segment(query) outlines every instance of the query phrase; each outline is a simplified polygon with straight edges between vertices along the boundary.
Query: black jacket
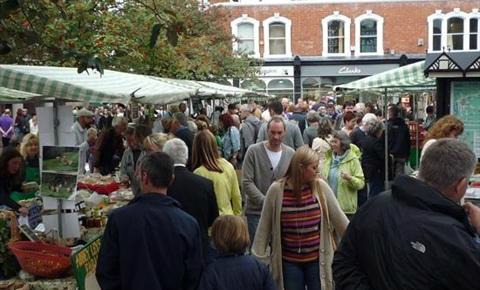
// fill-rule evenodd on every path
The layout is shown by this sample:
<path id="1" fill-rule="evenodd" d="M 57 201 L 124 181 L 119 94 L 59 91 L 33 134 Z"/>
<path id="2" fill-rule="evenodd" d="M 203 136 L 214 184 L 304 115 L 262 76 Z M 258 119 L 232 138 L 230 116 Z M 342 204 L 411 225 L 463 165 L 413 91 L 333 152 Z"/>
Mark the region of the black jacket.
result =
<path id="1" fill-rule="evenodd" d="M 199 225 L 202 236 L 204 254 L 206 252 L 209 241 L 208 234 L 208 229 L 213 223 L 218 216 L 219 212 L 213 185 L 212 181 L 208 179 L 190 172 L 186 167 L 176 166 L 174 170 L 175 179 L 168 189 L 168 195 L 175 199 L 181 204 L 181 208 L 196 219 Z"/>
<path id="2" fill-rule="evenodd" d="M 385 176 L 385 143 L 384 139 L 375 138 L 377 137 L 370 135 L 364 137 L 362 144 L 362 158 L 361 162 L 364 175 L 367 180 L 371 178 L 375 175 L 380 174 L 380 176 Z"/>
<path id="3" fill-rule="evenodd" d="M 14 191 L 22 192 L 21 191 L 21 184 L 16 183 L 16 179 L 15 176 L 6 177 L 0 176 L 0 206 L 3 205 L 8 207 L 16 211 L 21 207 L 19 204 L 10 198 L 10 194 Z"/>
<path id="4" fill-rule="evenodd" d="M 363 144 L 362 144 L 366 137 L 366 133 L 363 131 L 358 127 L 354 129 L 350 135 L 351 142 L 361 149 L 363 152 Z"/>
<path id="5" fill-rule="evenodd" d="M 211 264 L 206 269 L 202 275 L 201 281 L 198 290 L 275 290 L 276 288 L 270 273 L 267 267 L 252 256 L 244 255 L 231 255 L 229 256 L 220 256 Z"/>
<path id="6" fill-rule="evenodd" d="M 389 120 L 388 120 L 387 124 L 388 128 L 388 135 L 389 153 L 393 155 L 394 157 L 399 158 L 409 158 L 410 152 L 410 134 L 409 129 L 405 122 L 404 118 L 394 118 Z"/>
<path id="7" fill-rule="evenodd" d="M 130 204 L 114 211 L 110 215 L 103 237 L 96 270 L 96 276 L 102 290 L 122 289 L 127 290 L 191 290 L 196 289 L 201 274 L 203 262 L 201 245 L 201 235 L 199 227 L 195 219 L 180 209 L 177 201 L 165 195 L 154 193 L 138 195 Z"/>
<path id="8" fill-rule="evenodd" d="M 442 290 L 452 289 L 459 290 L 471 290 L 480 288 L 480 242 L 475 231 L 469 223 L 468 218 L 463 208 L 445 197 L 438 191 L 419 180 L 406 176 L 399 176 L 394 181 L 391 192 L 383 193 L 369 201 L 358 211 L 349 226 L 334 257 L 333 266 L 333 274 L 337 290 L 363 289 L 390 290 L 417 290 L 421 289 Z"/>

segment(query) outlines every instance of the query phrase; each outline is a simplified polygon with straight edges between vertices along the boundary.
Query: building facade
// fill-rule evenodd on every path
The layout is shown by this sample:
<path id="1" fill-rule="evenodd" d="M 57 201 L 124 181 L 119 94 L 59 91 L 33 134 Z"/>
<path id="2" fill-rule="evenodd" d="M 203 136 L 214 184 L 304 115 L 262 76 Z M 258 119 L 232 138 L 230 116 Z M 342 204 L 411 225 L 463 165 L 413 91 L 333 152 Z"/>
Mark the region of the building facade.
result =
<path id="1" fill-rule="evenodd" d="M 261 65 L 259 81 L 240 80 L 239 86 L 289 98 L 325 96 L 335 86 L 424 59 L 427 52 L 447 50 L 480 51 L 480 0 L 474 0 L 240 0 L 227 2 L 220 0 L 210 0 L 209 7 L 226 10 L 229 18 L 224 27 L 231 32 L 233 37 L 232 49 L 239 53 L 244 53 L 260 60 Z"/>

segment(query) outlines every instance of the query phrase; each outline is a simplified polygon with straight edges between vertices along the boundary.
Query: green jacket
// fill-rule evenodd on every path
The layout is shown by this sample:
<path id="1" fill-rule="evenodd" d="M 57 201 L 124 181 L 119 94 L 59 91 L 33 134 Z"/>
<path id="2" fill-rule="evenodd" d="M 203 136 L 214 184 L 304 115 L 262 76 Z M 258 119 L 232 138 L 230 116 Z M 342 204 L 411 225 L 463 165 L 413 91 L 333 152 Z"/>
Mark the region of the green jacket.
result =
<path id="1" fill-rule="evenodd" d="M 338 177 L 337 198 L 341 208 L 345 214 L 354 214 L 357 209 L 357 191 L 361 190 L 365 185 L 365 180 L 360 161 L 361 153 L 360 149 L 352 143 L 346 157 L 339 164 Z M 328 177 L 333 156 L 333 151 L 330 149 L 327 153 L 325 162 L 321 172 L 324 179 L 328 181 Z M 348 181 L 340 176 L 340 172 L 346 172 L 352 176 L 351 180 Z"/>

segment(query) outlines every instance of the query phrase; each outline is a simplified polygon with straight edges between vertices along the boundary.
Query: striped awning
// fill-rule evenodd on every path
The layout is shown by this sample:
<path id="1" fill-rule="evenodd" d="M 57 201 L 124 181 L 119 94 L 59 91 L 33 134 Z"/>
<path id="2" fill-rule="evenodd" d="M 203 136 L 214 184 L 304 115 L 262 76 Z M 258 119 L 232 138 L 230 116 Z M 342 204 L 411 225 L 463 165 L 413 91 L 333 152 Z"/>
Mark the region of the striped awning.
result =
<path id="1" fill-rule="evenodd" d="M 0 87 L 0 103 L 10 104 L 17 103 L 23 103 L 37 97 L 40 97 L 42 95 L 30 93 L 27 92 L 10 89 L 4 87 Z"/>
<path id="2" fill-rule="evenodd" d="M 41 95 L 45 97 L 53 97 L 66 100 L 102 103 L 111 102 L 126 103 L 130 100 L 132 93 L 141 102 L 155 104 L 166 104 L 179 101 L 194 95 L 197 93 L 197 89 L 184 87 L 143 75 L 120 72 L 109 70 L 105 70 L 103 75 L 93 72 L 78 74 L 76 68 L 64 67 L 33 66 L 17 65 L 0 65 L 0 87 L 4 87 L 17 90 Z"/>
<path id="3" fill-rule="evenodd" d="M 419 62 L 415 63 L 387 71 L 349 83 L 337 86 L 337 88 L 356 90 L 368 90 L 383 89 L 387 88 L 396 89 L 406 88 L 411 89 L 418 88 L 420 89 L 435 88 L 435 78 L 429 78 L 424 76 L 424 61 Z"/>

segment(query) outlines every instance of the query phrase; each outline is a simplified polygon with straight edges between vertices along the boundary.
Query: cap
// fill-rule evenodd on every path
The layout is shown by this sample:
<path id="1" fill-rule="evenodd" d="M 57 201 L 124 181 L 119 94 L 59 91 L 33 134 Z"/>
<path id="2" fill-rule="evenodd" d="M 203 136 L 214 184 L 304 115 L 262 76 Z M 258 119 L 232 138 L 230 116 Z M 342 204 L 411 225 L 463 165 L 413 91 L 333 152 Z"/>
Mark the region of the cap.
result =
<path id="1" fill-rule="evenodd" d="M 76 116 L 79 117 L 93 117 L 94 115 L 94 113 L 84 108 L 80 109 L 82 110 L 78 110 Z"/>

